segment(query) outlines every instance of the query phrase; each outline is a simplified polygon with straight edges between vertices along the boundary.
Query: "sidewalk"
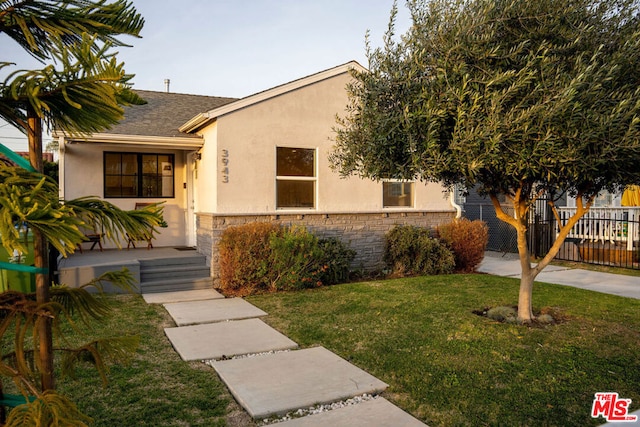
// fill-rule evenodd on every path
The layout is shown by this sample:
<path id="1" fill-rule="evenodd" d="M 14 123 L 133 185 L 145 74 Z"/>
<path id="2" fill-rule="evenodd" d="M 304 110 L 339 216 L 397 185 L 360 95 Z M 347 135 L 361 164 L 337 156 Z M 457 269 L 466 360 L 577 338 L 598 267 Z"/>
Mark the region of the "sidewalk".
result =
<path id="1" fill-rule="evenodd" d="M 535 281 L 576 287 L 588 290 L 631 298 L 640 299 L 640 277 L 592 271 L 588 270 L 549 265 L 537 277 Z M 504 254 L 496 252 L 486 252 L 485 257 L 477 272 L 507 277 L 519 278 L 521 270 L 520 264 L 517 254 Z"/>

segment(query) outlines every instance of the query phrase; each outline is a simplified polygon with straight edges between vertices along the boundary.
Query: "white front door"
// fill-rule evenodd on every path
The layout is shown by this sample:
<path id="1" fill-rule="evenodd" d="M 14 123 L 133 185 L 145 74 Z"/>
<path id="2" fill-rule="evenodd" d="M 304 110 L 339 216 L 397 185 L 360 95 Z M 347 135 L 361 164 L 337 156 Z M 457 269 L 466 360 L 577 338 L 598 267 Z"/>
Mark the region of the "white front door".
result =
<path id="1" fill-rule="evenodd" d="M 187 178 L 186 181 L 186 198 L 187 196 L 186 205 L 187 206 L 186 213 L 186 244 L 191 247 L 195 247 L 197 242 L 196 212 L 197 206 L 196 200 L 195 183 L 197 179 L 197 163 L 195 159 L 195 152 L 191 152 L 186 155 Z"/>

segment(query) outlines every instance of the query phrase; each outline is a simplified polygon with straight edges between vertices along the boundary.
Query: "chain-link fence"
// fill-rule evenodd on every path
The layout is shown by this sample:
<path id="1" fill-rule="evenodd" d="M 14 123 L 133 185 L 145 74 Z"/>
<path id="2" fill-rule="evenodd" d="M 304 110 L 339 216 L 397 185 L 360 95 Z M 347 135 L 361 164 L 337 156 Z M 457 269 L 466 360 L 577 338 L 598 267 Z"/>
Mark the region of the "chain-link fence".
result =
<path id="1" fill-rule="evenodd" d="M 468 203 L 464 205 L 464 216 L 471 220 L 481 220 L 487 223 L 489 231 L 489 238 L 487 250 L 508 253 L 517 253 L 517 237 L 515 229 L 512 226 L 497 218 L 493 205 L 482 204 L 478 203 Z M 513 215 L 513 208 L 504 208 L 505 212 L 510 215 Z"/>

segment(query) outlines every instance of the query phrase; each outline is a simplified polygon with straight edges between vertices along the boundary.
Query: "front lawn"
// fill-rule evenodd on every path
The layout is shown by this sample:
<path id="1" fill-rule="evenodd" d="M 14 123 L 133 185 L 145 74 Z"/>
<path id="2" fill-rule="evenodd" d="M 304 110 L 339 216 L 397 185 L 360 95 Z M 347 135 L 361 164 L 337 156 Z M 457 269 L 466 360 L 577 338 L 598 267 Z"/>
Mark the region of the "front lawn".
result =
<path id="1" fill-rule="evenodd" d="M 113 309 L 113 314 L 107 321 L 95 325 L 93 330 L 86 331 L 89 338 L 70 337 L 73 341 L 86 342 L 95 337 L 134 335 L 140 336 L 140 346 L 130 366 L 113 366 L 108 375 L 109 383 L 104 389 L 94 368 L 82 367 L 76 379 L 58 378 L 58 390 L 76 402 L 82 412 L 93 418 L 95 427 L 122 426 L 197 426 L 207 427 L 235 425 L 239 426 L 252 425 L 250 418 L 235 402 L 213 369 L 201 362 L 184 362 L 174 350 L 164 333 L 164 327 L 176 326 L 162 305 L 149 305 L 138 295 L 111 295 L 106 297 Z"/>
<path id="2" fill-rule="evenodd" d="M 534 289 L 534 309 L 547 308 L 566 321 L 556 325 L 531 327 L 499 323 L 472 313 L 487 306 L 512 305 L 517 301 L 518 280 L 485 275 L 449 275 L 347 284 L 304 291 L 247 297 L 248 301 L 269 313 L 266 321 L 304 347 L 324 346 L 389 384 L 385 397 L 431 426 L 476 425 L 539 425 L 578 426 L 603 424 L 604 418 L 592 419 L 590 413 L 595 392 L 617 391 L 621 398 L 630 398 L 632 412 L 640 407 L 640 301 L 561 286 L 537 283 Z"/>

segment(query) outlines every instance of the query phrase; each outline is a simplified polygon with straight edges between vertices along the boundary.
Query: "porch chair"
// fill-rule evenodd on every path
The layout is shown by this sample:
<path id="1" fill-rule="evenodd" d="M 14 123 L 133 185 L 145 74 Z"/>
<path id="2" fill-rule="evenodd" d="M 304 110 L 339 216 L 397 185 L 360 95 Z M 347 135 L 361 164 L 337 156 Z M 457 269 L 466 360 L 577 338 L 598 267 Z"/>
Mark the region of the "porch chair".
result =
<path id="1" fill-rule="evenodd" d="M 153 237 L 152 233 L 149 231 L 142 236 L 130 236 L 127 232 L 127 241 L 128 239 L 127 248 L 128 251 L 131 247 L 136 248 L 135 243 L 137 241 L 147 241 L 147 250 L 153 249 L 153 245 L 152 243 Z M 135 203 L 135 210 L 139 210 L 143 208 L 152 204 L 153 203 Z"/>
<path id="2" fill-rule="evenodd" d="M 86 240 L 82 242 L 77 245 L 80 253 L 83 253 L 82 243 L 87 243 L 93 243 L 92 244 L 89 250 L 92 251 L 97 244 L 101 253 L 103 250 L 102 241 L 103 235 L 104 237 L 104 232 L 98 232 L 95 227 L 90 229 L 88 228 L 81 229 L 83 232 Z"/>

